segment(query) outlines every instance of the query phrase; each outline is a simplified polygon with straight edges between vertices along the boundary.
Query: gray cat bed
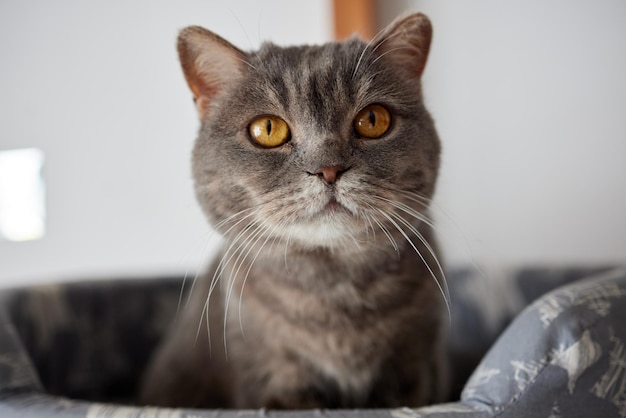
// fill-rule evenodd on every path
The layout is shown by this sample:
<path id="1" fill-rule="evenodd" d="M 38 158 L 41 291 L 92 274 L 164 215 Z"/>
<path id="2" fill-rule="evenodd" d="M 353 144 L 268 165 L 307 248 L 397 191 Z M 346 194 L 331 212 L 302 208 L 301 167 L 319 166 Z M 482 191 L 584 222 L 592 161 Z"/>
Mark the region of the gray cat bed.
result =
<path id="1" fill-rule="evenodd" d="M 246 411 L 167 409 L 132 405 L 141 374 L 154 347 L 175 316 L 181 287 L 181 278 L 87 282 L 28 287 L 0 292 L 0 417 L 57 417 L 118 418 L 135 417 L 182 418 L 259 416 L 302 417 L 447 417 L 626 416 L 626 269 L 528 269 L 480 275 L 474 270 L 456 270 L 448 273 L 453 309 L 448 346 L 452 367 L 456 401 L 419 409 L 404 408 L 389 410 Z"/>

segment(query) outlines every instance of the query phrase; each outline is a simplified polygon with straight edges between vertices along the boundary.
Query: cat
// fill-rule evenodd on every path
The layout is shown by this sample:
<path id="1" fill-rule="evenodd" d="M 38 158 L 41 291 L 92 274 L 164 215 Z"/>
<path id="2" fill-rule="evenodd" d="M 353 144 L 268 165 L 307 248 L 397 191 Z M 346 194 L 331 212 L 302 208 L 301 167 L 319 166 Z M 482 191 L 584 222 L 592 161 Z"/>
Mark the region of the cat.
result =
<path id="1" fill-rule="evenodd" d="M 178 51 L 185 78 L 193 94 L 201 126 L 193 151 L 192 168 L 197 198 L 211 225 L 225 237 L 225 247 L 206 275 L 195 282 L 188 307 L 165 338 L 147 372 L 140 402 L 147 404 L 178 407 L 303 409 L 308 408 L 381 408 L 421 405 L 441 401 L 446 391 L 446 366 L 442 344 L 445 325 L 445 284 L 428 210 L 439 168 L 440 144 L 432 119 L 423 104 L 421 78 L 430 48 L 432 28 L 427 16 L 417 13 L 396 20 L 368 43 L 356 38 L 315 46 L 280 47 L 266 42 L 258 51 L 245 53 L 214 33 L 200 27 L 183 28 L 178 39 Z"/>

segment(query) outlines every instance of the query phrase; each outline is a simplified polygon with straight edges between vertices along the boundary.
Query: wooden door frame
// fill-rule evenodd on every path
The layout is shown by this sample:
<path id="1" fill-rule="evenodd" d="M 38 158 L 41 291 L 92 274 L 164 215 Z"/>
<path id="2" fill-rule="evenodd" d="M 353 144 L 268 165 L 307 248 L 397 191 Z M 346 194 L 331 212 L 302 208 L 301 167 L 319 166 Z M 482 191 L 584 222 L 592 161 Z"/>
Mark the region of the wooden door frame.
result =
<path id="1" fill-rule="evenodd" d="M 366 40 L 372 39 L 376 32 L 375 5 L 375 0 L 333 0 L 334 36 L 336 40 L 343 40 L 355 34 Z"/>

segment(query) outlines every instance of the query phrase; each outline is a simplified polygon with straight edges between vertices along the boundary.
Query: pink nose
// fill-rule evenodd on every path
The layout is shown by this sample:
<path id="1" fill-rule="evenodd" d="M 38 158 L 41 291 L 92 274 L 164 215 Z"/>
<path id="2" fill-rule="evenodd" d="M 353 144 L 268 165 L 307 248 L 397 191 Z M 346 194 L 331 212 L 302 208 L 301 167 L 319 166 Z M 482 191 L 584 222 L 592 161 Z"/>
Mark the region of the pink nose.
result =
<path id="1" fill-rule="evenodd" d="M 343 167 L 337 166 L 330 166 L 328 167 L 322 167 L 313 173 L 317 175 L 324 180 L 327 184 L 334 184 L 340 176 L 345 170 Z"/>

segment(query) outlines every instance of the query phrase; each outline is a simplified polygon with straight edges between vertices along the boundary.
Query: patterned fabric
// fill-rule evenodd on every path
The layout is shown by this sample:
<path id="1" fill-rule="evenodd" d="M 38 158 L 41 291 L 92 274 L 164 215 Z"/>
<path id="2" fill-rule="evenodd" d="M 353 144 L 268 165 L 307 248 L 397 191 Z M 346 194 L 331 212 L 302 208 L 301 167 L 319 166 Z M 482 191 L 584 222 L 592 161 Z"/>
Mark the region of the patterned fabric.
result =
<path id="1" fill-rule="evenodd" d="M 339 411 L 225 411 L 170 409 L 131 406 L 140 377 L 152 350 L 165 330 L 175 319 L 182 283 L 180 278 L 73 283 L 7 290 L 0 294 L 0 417 L 161 418 L 241 417 L 304 417 L 308 416 L 409 418 L 414 417 L 572 417 L 579 416 L 626 417 L 626 269 L 598 268 L 594 269 L 454 270 L 448 274 L 452 311 L 448 344 L 452 368 L 456 402 L 414 409 Z"/>

